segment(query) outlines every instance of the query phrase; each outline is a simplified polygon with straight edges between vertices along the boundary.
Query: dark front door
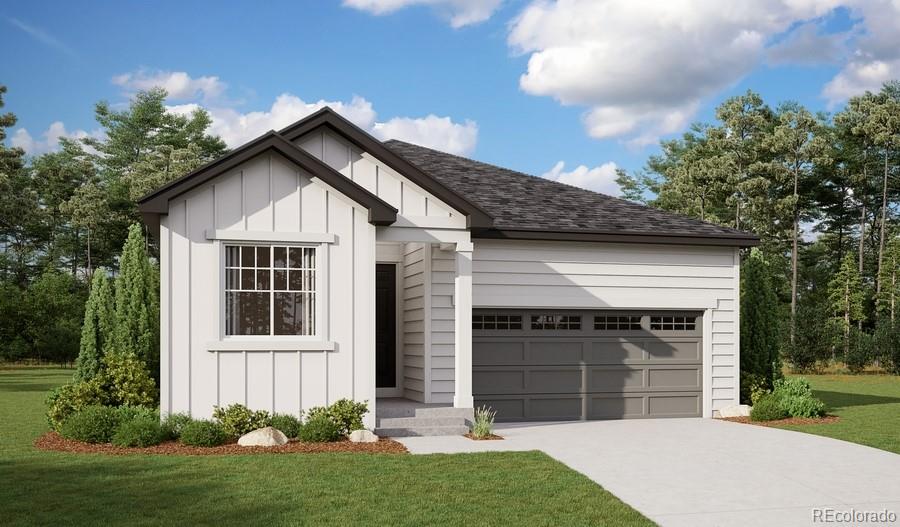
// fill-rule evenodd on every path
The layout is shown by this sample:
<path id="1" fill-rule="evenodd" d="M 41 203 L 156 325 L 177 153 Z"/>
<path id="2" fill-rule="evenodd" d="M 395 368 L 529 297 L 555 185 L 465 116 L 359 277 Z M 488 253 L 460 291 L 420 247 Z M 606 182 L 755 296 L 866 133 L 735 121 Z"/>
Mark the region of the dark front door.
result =
<path id="1" fill-rule="evenodd" d="M 396 264 L 376 264 L 376 388 L 392 388 L 396 386 Z"/>

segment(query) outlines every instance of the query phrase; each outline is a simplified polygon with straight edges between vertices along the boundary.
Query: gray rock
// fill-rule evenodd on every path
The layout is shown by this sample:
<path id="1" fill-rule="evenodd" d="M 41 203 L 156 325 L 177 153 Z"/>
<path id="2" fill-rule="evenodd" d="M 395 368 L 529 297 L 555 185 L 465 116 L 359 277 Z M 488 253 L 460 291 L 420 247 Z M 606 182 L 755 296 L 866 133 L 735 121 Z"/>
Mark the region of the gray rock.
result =
<path id="1" fill-rule="evenodd" d="M 350 433 L 349 438 L 351 442 L 360 443 L 370 443 L 377 442 L 380 438 L 372 432 L 368 430 L 355 430 Z"/>
<path id="2" fill-rule="evenodd" d="M 247 433 L 239 438 L 238 443 L 241 446 L 277 446 L 286 444 L 288 440 L 284 433 L 272 427 L 266 427 Z"/>
<path id="3" fill-rule="evenodd" d="M 732 405 L 727 407 L 726 407 L 719 410 L 719 414 L 721 418 L 738 417 L 746 417 L 750 415 L 750 411 L 751 407 L 747 405 Z"/>

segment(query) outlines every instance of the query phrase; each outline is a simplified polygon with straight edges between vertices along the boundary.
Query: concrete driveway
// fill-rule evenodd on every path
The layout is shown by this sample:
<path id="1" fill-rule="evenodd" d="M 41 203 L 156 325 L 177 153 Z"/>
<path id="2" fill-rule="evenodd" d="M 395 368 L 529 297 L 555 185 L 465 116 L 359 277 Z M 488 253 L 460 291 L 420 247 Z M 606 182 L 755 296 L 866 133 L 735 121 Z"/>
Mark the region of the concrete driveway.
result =
<path id="1" fill-rule="evenodd" d="M 450 453 L 507 450 L 541 450 L 590 478 L 651 519 L 664 526 L 761 526 L 820 525 L 827 522 L 813 522 L 813 508 L 831 508 L 837 511 L 892 511 L 898 518 L 894 525 L 900 525 L 900 455 L 841 441 L 808 434 L 707 419 L 658 419 L 497 425 L 497 430 L 506 440 L 475 442 L 462 437 L 416 437 L 399 439 L 413 453 Z M 866 522 L 848 521 L 831 525 L 860 525 Z"/>

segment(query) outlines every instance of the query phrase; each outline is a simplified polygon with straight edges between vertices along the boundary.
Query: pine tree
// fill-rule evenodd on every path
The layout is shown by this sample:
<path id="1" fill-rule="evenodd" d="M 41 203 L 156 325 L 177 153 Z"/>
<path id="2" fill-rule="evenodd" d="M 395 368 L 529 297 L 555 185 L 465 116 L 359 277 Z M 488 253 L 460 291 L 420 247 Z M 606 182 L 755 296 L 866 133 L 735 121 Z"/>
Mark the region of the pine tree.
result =
<path id="1" fill-rule="evenodd" d="M 154 377 L 158 376 L 159 360 L 158 341 L 159 329 L 158 322 L 159 318 L 158 281 L 155 277 L 156 269 L 151 263 L 146 252 L 146 243 L 139 225 L 132 224 L 120 258 L 120 272 L 116 282 L 115 303 L 116 313 L 114 347 L 116 353 L 132 354 L 144 363 Z"/>
<path id="2" fill-rule="evenodd" d="M 85 306 L 85 313 L 81 336 L 79 353 L 76 363 L 75 381 L 89 380 L 99 374 L 102 368 L 102 359 L 112 343 L 115 323 L 115 316 L 113 295 L 111 283 L 103 269 L 99 269 L 92 278 L 90 294 Z"/>
<path id="3" fill-rule="evenodd" d="M 740 359 L 741 375 L 750 382 L 741 384 L 744 392 L 749 391 L 751 381 L 765 388 L 771 389 L 775 378 L 780 374 L 781 362 L 778 350 L 779 340 L 778 301 L 774 291 L 768 265 L 759 249 L 753 249 L 742 270 L 741 277 L 741 315 L 740 319 L 741 341 Z M 743 393 L 741 398 L 748 401 L 750 393 Z"/>
<path id="4" fill-rule="evenodd" d="M 848 252 L 843 261 L 839 270 L 833 277 L 829 284 L 829 306 L 832 313 L 831 322 L 838 331 L 841 340 L 834 344 L 842 346 L 845 357 L 849 352 L 852 323 L 861 319 L 863 315 L 864 294 L 858 269 L 854 256 Z"/>
<path id="5" fill-rule="evenodd" d="M 897 304 L 900 297 L 900 264 L 900 238 L 893 237 L 887 243 L 879 270 L 878 282 L 880 287 L 876 294 L 876 311 L 879 319 L 887 319 L 893 324 L 896 318 Z"/>

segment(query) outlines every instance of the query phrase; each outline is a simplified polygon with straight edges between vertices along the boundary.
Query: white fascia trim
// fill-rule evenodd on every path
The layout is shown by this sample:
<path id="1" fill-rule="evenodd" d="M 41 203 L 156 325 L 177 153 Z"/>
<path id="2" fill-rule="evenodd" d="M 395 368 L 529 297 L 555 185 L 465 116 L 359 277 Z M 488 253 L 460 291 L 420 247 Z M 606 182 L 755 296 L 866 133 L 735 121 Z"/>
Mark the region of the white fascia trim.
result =
<path id="1" fill-rule="evenodd" d="M 306 243 L 335 243 L 336 239 L 336 235 L 329 233 L 287 232 L 255 231 L 211 230 L 206 230 L 206 240 L 237 241 L 243 242 Z"/>
<path id="2" fill-rule="evenodd" d="M 304 340 L 297 340 L 263 339 L 259 340 L 241 339 L 226 339 L 218 341 L 211 341 L 206 344 L 207 350 L 212 352 L 219 351 L 332 351 L 335 349 L 335 343 L 330 341 Z"/>

